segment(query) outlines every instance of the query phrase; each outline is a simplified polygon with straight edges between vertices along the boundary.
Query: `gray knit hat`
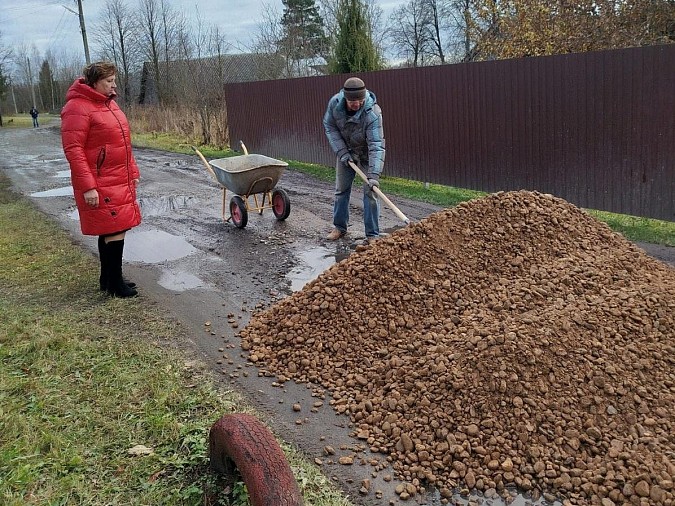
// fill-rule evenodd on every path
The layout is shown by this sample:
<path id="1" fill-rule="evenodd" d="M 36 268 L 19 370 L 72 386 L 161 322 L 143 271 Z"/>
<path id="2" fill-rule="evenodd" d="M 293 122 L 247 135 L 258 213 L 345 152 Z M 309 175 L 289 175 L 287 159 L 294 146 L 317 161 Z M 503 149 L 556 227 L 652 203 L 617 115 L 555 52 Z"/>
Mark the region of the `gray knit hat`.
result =
<path id="1" fill-rule="evenodd" d="M 343 88 L 344 95 L 346 99 L 352 101 L 361 100 L 365 99 L 366 95 L 366 88 L 364 82 L 360 79 L 356 77 L 349 77 L 345 82 Z"/>

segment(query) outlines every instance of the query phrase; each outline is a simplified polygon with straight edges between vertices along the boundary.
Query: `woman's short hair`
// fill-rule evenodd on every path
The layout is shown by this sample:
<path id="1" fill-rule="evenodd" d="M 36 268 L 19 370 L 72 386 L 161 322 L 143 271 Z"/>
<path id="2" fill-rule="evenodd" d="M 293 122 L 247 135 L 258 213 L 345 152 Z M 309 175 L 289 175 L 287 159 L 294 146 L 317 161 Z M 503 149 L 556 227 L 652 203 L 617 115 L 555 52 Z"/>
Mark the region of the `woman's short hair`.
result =
<path id="1" fill-rule="evenodd" d="M 117 69 L 114 63 L 107 61 L 98 61 L 90 64 L 84 67 L 83 74 L 86 84 L 92 87 L 99 81 L 117 73 Z"/>

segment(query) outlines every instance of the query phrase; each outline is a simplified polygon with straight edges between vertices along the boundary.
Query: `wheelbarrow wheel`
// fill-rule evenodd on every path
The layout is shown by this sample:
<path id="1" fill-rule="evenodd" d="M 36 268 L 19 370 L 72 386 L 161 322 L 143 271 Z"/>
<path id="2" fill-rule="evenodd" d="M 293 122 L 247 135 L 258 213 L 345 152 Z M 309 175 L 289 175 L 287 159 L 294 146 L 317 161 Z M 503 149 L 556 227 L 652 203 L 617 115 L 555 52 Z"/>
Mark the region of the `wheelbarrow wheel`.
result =
<path id="1" fill-rule="evenodd" d="M 241 197 L 237 195 L 232 198 L 230 202 L 230 214 L 234 225 L 238 228 L 243 228 L 247 225 L 248 219 L 248 213 L 245 201 Z"/>
<path id="2" fill-rule="evenodd" d="M 275 189 L 272 195 L 272 209 L 276 219 L 281 221 L 286 219 L 289 215 L 291 210 L 291 206 L 290 199 L 286 191 L 282 189 Z"/>

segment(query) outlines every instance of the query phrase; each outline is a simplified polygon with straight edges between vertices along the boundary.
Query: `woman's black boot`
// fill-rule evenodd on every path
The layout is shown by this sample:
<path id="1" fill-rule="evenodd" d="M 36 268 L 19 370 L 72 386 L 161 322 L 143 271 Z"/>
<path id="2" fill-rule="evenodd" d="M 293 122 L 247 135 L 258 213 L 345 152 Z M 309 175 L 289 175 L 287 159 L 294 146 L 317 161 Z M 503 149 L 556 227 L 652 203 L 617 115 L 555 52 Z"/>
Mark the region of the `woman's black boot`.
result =
<path id="1" fill-rule="evenodd" d="M 108 270 L 107 291 L 109 295 L 123 298 L 136 296 L 139 293 L 125 283 L 122 276 L 122 263 L 124 244 L 124 240 L 111 241 L 106 244 L 108 263 Z"/>
<path id="2" fill-rule="evenodd" d="M 98 236 L 98 248 L 101 268 L 99 280 L 100 286 L 100 291 L 106 291 L 108 283 L 108 266 L 107 249 L 104 236 Z"/>
<path id="3" fill-rule="evenodd" d="M 99 236 L 98 241 L 98 248 L 101 267 L 101 271 L 99 279 L 100 287 L 100 291 L 106 291 L 108 282 L 108 254 L 107 245 L 105 242 L 105 236 Z M 124 283 L 128 285 L 131 289 L 136 287 L 136 283 L 135 283 L 123 278 Z"/>

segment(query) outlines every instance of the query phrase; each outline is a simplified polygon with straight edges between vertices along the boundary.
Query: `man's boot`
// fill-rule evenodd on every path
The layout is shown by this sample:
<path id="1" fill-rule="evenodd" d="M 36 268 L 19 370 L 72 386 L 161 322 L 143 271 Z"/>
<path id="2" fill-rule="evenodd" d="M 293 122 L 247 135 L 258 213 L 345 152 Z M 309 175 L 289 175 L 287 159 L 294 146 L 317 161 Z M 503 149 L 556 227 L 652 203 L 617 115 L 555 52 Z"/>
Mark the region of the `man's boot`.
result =
<path id="1" fill-rule="evenodd" d="M 123 298 L 136 296 L 139 293 L 125 283 L 122 276 L 122 263 L 124 244 L 124 240 L 110 241 L 106 245 L 108 256 L 108 267 L 107 290 L 109 295 Z"/>

